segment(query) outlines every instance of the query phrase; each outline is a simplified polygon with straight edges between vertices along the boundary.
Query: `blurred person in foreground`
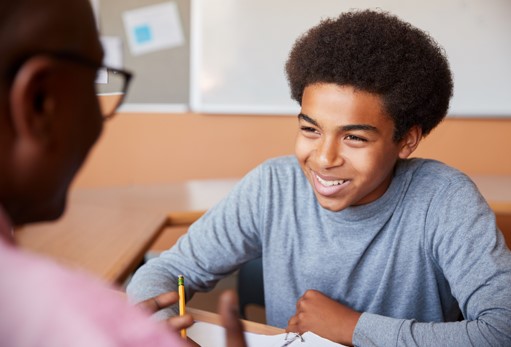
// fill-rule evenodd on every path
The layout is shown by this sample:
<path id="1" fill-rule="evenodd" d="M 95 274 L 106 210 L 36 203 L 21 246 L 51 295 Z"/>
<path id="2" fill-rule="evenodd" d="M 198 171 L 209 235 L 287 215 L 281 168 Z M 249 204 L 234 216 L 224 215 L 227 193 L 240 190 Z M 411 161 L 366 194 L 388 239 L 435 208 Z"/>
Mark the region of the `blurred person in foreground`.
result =
<path id="1" fill-rule="evenodd" d="M 102 67 L 103 54 L 89 2 L 85 0 L 66 1 L 62 0 L 37 1 L 33 0 L 21 0 L 10 2 L 4 1 L 0 6 L 0 44 L 2 49 L 0 91 L 0 274 L 0 345 L 5 346 L 188 346 L 194 343 L 180 338 L 176 331 L 193 324 L 193 318 L 189 315 L 158 322 L 148 318 L 149 314 L 176 303 L 178 299 L 177 293 L 169 292 L 144 301 L 137 307 L 130 306 L 125 299 L 100 281 L 86 275 L 68 270 L 51 261 L 26 252 L 16 247 L 13 235 L 16 227 L 35 222 L 54 220 L 61 216 L 65 208 L 69 185 L 101 133 L 104 120 L 112 116 L 118 103 L 107 113 L 100 109 L 95 84 L 98 69 Z M 227 346 L 244 346 L 242 331 L 236 312 L 236 296 L 231 292 L 221 296 L 219 308 L 223 323 L 227 328 Z M 130 77 L 127 71 L 116 71 L 123 76 L 126 88 Z"/>

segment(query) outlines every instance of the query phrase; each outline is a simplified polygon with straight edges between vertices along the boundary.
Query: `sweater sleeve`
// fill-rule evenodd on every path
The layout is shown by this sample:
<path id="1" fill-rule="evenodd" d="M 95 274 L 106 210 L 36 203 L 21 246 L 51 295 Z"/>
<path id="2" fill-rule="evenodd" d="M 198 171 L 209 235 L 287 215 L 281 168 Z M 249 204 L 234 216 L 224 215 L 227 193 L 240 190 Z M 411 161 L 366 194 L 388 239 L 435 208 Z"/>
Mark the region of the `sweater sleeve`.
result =
<path id="1" fill-rule="evenodd" d="M 495 216 L 473 183 L 465 176 L 457 176 L 432 200 L 428 214 L 428 220 L 424 236 L 425 252 L 435 264 L 448 282 L 453 296 L 458 301 L 464 320 L 456 322 L 423 322 L 385 317 L 376 314 L 364 313 L 357 324 L 354 334 L 354 344 L 362 346 L 440 346 L 511 346 L 511 257 L 511 253 L 507 247 L 502 234 L 498 229 L 495 222 Z"/>
<path id="2" fill-rule="evenodd" d="M 127 294 L 133 302 L 139 302 L 164 292 L 177 290 L 177 278 L 179 274 L 183 274 L 185 278 L 186 295 L 190 299 L 195 292 L 203 292 L 212 289 L 219 280 L 233 272 L 243 263 L 261 255 L 260 239 L 258 233 L 261 186 L 262 169 L 260 166 L 243 178 L 225 198 L 191 226 L 186 234 L 182 236 L 174 246 L 157 257 L 150 260 L 135 273 L 127 288 Z M 177 314 L 177 307 L 156 313 L 156 318 L 162 319 Z"/>

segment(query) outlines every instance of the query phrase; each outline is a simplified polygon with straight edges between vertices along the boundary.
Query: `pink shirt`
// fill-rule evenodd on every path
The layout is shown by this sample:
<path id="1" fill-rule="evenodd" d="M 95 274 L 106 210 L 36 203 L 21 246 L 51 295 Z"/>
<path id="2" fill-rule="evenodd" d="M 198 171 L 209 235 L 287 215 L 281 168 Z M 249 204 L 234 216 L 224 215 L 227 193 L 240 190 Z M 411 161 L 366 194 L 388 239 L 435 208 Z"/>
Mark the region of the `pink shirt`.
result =
<path id="1" fill-rule="evenodd" d="M 47 259 L 33 255 L 14 246 L 9 239 L 12 229 L 8 219 L 0 205 L 0 346 L 5 347 L 46 346 L 56 347 L 81 346 L 85 347 L 142 346 L 185 346 L 184 341 L 176 334 L 171 333 L 163 325 L 152 320 L 143 312 L 131 306 L 118 294 L 101 282 L 84 274 L 68 270 Z"/>

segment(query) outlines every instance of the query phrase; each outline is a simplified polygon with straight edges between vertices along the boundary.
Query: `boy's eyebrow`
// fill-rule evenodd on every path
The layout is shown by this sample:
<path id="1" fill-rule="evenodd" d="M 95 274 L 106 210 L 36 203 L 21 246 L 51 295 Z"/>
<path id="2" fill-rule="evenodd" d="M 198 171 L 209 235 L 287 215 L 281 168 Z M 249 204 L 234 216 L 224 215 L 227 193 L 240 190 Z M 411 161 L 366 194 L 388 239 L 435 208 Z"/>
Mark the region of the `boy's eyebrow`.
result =
<path id="1" fill-rule="evenodd" d="M 371 125 L 367 124 L 349 124 L 351 125 L 340 126 L 340 128 L 344 131 L 362 130 L 369 131 L 378 132 L 377 128 Z M 302 113 L 298 113 L 298 119 L 301 119 L 314 125 L 319 127 L 318 123 L 313 119 L 306 115 Z"/>
<path id="2" fill-rule="evenodd" d="M 369 131 L 378 132 L 378 129 L 375 127 L 371 125 L 365 124 L 352 124 L 354 125 L 350 125 L 342 126 L 341 129 L 345 131 L 362 130 Z"/>
<path id="3" fill-rule="evenodd" d="M 308 116 L 302 113 L 299 113 L 298 115 L 298 119 L 301 119 L 314 125 L 319 127 L 319 124 L 314 120 Z"/>

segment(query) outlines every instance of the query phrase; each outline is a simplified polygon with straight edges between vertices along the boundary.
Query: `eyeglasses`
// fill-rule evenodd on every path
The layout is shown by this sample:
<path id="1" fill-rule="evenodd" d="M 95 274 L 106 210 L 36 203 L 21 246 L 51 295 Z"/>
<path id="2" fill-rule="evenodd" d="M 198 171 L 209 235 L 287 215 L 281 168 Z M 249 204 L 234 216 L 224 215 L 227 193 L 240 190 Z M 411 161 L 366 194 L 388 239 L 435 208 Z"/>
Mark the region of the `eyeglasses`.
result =
<path id="1" fill-rule="evenodd" d="M 100 107 L 104 120 L 107 120 L 112 118 L 123 101 L 127 92 L 128 87 L 132 77 L 131 73 L 125 70 L 103 66 L 98 70 L 98 74 L 96 80 L 96 93 Z"/>
<path id="2" fill-rule="evenodd" d="M 58 59 L 62 59 L 77 63 L 97 70 L 97 74 L 95 83 L 96 93 L 100 110 L 104 120 L 108 120 L 112 118 L 124 100 L 126 94 L 133 75 L 131 72 L 121 69 L 112 68 L 107 66 L 100 66 L 95 62 L 83 56 L 69 52 L 38 52 L 28 56 L 40 54 L 49 56 Z"/>

